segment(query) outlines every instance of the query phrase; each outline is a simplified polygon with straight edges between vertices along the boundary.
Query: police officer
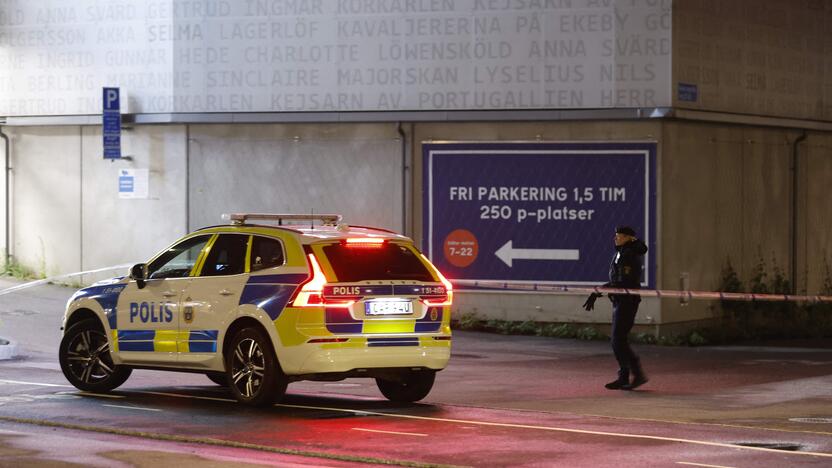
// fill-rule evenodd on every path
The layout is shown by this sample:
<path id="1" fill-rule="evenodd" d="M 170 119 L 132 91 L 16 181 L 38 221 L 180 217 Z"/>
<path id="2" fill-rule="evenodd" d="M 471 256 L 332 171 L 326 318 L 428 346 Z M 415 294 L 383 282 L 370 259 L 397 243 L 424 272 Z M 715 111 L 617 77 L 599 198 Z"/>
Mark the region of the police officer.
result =
<path id="1" fill-rule="evenodd" d="M 632 390 L 649 381 L 641 367 L 640 361 L 629 345 L 628 336 L 633 326 L 641 298 L 637 295 L 610 294 L 609 297 L 613 305 L 612 330 L 611 344 L 616 358 L 619 364 L 618 378 L 604 386 L 608 389 L 617 389 Z M 601 287 L 628 289 L 639 289 L 644 255 L 648 249 L 644 242 L 637 238 L 634 229 L 628 226 L 616 226 L 614 241 L 616 252 L 610 264 L 609 281 Z M 603 295 L 599 293 L 592 293 L 587 299 L 583 306 L 588 311 L 593 310 L 596 299 Z M 632 373 L 633 380 L 629 381 Z"/>

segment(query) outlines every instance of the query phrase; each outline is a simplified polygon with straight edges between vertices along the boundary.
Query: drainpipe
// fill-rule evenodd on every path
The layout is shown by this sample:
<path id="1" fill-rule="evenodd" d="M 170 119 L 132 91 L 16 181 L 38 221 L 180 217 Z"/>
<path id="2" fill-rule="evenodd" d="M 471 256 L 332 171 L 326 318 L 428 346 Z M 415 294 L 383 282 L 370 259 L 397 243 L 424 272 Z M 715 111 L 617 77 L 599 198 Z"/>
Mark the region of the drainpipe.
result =
<path id="1" fill-rule="evenodd" d="M 10 165 L 10 145 L 8 135 L 2 132 L 2 127 L 0 127 L 0 137 L 2 137 L 4 141 L 5 151 L 4 156 L 5 154 L 5 263 L 4 265 L 7 271 L 10 263 L 10 211 L 10 198 L 9 175 L 11 170 Z"/>
<path id="2" fill-rule="evenodd" d="M 806 140 L 807 136 L 806 130 L 803 130 L 803 134 L 795 139 L 792 145 L 791 160 L 792 192 L 791 196 L 792 200 L 791 213 L 791 258 L 790 279 L 793 293 L 797 291 L 797 255 L 798 251 L 797 230 L 798 218 L 797 214 L 798 206 L 798 185 L 799 181 L 798 166 L 798 147 L 800 143 Z"/>
<path id="3" fill-rule="evenodd" d="M 406 147 L 406 135 L 402 128 L 402 123 L 398 120 L 396 129 L 400 138 L 401 146 L 402 174 L 402 233 L 407 235 L 407 195 L 406 191 L 407 185 L 407 170 Z"/>

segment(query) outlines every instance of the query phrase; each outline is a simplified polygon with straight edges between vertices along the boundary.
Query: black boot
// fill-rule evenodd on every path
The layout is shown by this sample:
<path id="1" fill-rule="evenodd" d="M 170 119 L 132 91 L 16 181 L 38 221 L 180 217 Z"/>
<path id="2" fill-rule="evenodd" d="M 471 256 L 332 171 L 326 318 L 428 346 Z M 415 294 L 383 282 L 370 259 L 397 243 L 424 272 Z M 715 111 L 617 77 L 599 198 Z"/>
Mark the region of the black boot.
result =
<path id="1" fill-rule="evenodd" d="M 637 363 L 634 367 L 634 377 L 632 382 L 625 385 L 620 388 L 626 390 L 633 390 L 648 382 L 649 380 L 641 367 L 640 363 Z"/>
<path id="2" fill-rule="evenodd" d="M 626 386 L 630 385 L 629 380 L 629 369 L 622 369 L 624 368 L 618 370 L 618 379 L 609 383 L 605 384 L 605 388 L 612 390 L 622 389 Z"/>

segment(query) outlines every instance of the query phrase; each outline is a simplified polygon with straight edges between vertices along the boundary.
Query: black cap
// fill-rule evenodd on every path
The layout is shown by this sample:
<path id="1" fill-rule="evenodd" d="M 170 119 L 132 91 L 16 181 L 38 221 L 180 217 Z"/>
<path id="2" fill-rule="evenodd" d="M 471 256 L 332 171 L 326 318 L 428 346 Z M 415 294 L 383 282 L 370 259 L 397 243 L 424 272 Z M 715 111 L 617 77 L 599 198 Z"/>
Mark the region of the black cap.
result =
<path id="1" fill-rule="evenodd" d="M 636 237 L 636 233 L 634 229 L 632 227 L 626 226 L 616 226 L 615 231 L 616 234 L 623 234 L 628 235 L 634 237 Z"/>

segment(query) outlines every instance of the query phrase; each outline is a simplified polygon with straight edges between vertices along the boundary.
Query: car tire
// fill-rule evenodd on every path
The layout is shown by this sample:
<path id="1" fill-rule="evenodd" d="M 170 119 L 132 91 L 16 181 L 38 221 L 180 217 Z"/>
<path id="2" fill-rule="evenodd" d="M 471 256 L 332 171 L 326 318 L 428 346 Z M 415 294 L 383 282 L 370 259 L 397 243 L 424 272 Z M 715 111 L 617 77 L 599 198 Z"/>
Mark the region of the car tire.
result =
<path id="1" fill-rule="evenodd" d="M 399 380 L 389 380 L 378 378 L 376 380 L 377 385 L 382 394 L 390 401 L 411 403 L 418 401 L 426 397 L 431 390 L 435 380 L 435 371 L 419 371 L 404 373 Z"/>
<path id="2" fill-rule="evenodd" d="M 80 390 L 92 392 L 108 392 L 118 387 L 128 379 L 132 371 L 130 367 L 114 365 L 110 352 L 110 344 L 103 328 L 99 321 L 95 319 L 85 319 L 69 327 L 62 338 L 59 349 L 59 362 L 64 375 L 71 384 Z"/>
<path id="3" fill-rule="evenodd" d="M 223 387 L 228 387 L 228 377 L 226 373 L 218 372 L 212 372 L 206 374 L 207 378 L 216 384 Z"/>
<path id="4" fill-rule="evenodd" d="M 228 386 L 237 400 L 241 403 L 251 406 L 265 406 L 277 400 L 284 395 L 287 387 L 288 381 L 282 370 L 276 357 L 270 341 L 263 331 L 258 328 L 248 327 L 240 330 L 232 339 L 225 355 Z"/>

